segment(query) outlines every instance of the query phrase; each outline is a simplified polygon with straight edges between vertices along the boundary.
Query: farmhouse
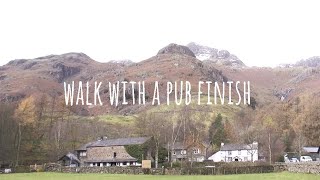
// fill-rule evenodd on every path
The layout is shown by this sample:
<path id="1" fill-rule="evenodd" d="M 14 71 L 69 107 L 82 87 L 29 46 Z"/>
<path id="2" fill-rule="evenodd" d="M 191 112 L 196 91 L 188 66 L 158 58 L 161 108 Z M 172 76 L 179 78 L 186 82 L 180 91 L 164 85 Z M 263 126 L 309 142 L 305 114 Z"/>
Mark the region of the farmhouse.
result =
<path id="1" fill-rule="evenodd" d="M 203 162 L 207 157 L 208 151 L 210 146 L 208 144 L 204 143 L 186 143 L 184 146 L 183 142 L 176 142 L 173 146 L 171 156 L 172 161 L 184 161 Z"/>
<path id="2" fill-rule="evenodd" d="M 126 138 L 112 139 L 102 138 L 96 141 L 88 143 L 75 150 L 75 156 L 67 155 L 61 158 L 65 164 L 63 165 L 80 166 L 101 166 L 99 167 L 108 166 L 139 166 L 141 165 L 136 157 L 133 157 L 127 152 L 126 147 L 132 145 L 143 145 L 147 143 L 152 138 L 144 137 L 137 137 L 135 138 Z M 147 148 L 145 153 L 138 156 L 144 156 L 144 158 L 150 159 L 150 152 Z M 75 157 L 79 161 L 79 165 L 75 161 Z M 68 157 L 72 157 L 69 160 Z M 73 161 L 75 163 L 69 163 Z"/>
<path id="3" fill-rule="evenodd" d="M 221 143 L 221 146 L 220 151 L 217 152 L 208 158 L 208 160 L 211 160 L 215 162 L 223 162 L 242 161 L 246 161 L 253 162 L 258 160 L 258 143 L 256 142 L 251 143 L 253 144 L 227 144 Z"/>

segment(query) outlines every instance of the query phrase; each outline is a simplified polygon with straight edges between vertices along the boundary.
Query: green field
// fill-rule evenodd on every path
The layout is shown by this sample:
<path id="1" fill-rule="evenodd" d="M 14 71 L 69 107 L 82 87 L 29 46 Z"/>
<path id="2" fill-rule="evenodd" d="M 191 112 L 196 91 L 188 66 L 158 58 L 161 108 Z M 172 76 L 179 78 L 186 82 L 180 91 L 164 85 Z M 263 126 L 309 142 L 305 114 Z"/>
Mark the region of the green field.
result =
<path id="1" fill-rule="evenodd" d="M 144 175 L 124 175 L 102 174 L 77 174 L 55 173 L 32 173 L 4 174 L 0 174 L 0 180 L 33 180 L 37 179 L 42 180 L 53 180 L 57 179 L 62 180 L 91 180 L 110 179 L 121 180 L 125 179 L 136 180 L 150 180 L 157 179 L 166 180 L 164 179 L 173 180 L 222 180 L 265 180 L 313 180 L 320 179 L 320 175 L 304 174 L 299 174 L 284 172 L 280 173 L 255 174 L 231 175 L 225 175 L 203 176 L 172 176 L 166 175 L 162 176 Z"/>

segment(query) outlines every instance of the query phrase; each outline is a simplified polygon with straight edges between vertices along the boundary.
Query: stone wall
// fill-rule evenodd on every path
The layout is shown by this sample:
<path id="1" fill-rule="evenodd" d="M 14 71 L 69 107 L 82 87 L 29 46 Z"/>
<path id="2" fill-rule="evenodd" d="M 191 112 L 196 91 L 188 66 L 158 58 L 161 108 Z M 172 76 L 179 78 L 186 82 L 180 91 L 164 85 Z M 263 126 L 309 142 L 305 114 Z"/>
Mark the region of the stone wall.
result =
<path id="1" fill-rule="evenodd" d="M 143 169 L 139 167 L 66 167 L 55 164 L 47 164 L 45 170 L 46 171 L 51 172 L 74 173 L 97 173 L 120 174 L 139 174 L 162 175 L 208 175 L 231 174 L 239 174 L 260 173 L 264 173 L 275 172 L 275 167 L 270 165 L 258 166 L 231 167 L 226 167 L 204 168 L 159 168 Z"/>
<path id="2" fill-rule="evenodd" d="M 287 171 L 288 169 L 287 164 L 285 163 L 281 163 L 277 162 L 273 165 L 274 169 L 274 172 L 278 172 Z"/>
<path id="3" fill-rule="evenodd" d="M 116 174 L 145 174 L 160 175 L 164 174 L 164 169 L 160 168 L 156 169 L 155 168 L 149 169 L 143 169 L 139 167 L 68 167 L 60 166 L 56 164 L 55 165 L 51 164 L 52 165 L 47 165 L 45 169 L 46 172 L 53 172 L 72 173 L 97 173 Z"/>
<path id="4" fill-rule="evenodd" d="M 287 163 L 287 170 L 290 172 L 302 173 L 306 173 L 319 174 L 320 176 L 320 162 L 318 161 L 316 162 L 308 162 L 292 163 Z"/>

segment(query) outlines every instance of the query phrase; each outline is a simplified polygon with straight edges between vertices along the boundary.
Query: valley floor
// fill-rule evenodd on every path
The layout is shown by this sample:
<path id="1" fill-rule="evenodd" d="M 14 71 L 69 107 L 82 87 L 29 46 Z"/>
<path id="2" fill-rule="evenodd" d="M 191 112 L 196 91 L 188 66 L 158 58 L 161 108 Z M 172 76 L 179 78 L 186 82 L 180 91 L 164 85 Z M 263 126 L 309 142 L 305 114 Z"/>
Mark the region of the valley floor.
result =
<path id="1" fill-rule="evenodd" d="M 315 180 L 320 178 L 320 175 L 306 174 L 300 174 L 285 172 L 280 173 L 255 174 L 231 175 L 226 175 L 204 176 L 171 176 L 167 175 L 163 176 L 145 175 L 124 175 L 116 174 L 118 175 L 112 174 L 76 174 L 54 173 L 28 173 L 6 174 L 0 174 L 0 180 L 35 180 L 39 179 L 44 180 L 52 180 L 56 179 L 63 180 L 72 180 L 70 179 L 79 180 L 86 180 L 88 179 L 93 180 L 100 179 L 124 180 L 128 179 L 133 180 L 149 180 L 154 179 L 167 180 L 211 180 L 209 179 L 220 180 L 263 180 Z"/>

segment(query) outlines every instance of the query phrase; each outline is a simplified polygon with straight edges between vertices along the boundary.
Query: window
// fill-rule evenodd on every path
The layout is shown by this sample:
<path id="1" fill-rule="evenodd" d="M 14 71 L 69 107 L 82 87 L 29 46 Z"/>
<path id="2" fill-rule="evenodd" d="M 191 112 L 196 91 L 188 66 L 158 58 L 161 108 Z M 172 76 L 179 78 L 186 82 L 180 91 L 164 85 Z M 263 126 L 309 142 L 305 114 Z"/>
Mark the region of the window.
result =
<path id="1" fill-rule="evenodd" d="M 193 152 L 195 154 L 199 154 L 200 153 L 200 149 L 194 149 Z"/>
<path id="2" fill-rule="evenodd" d="M 232 161 L 232 157 L 228 157 L 228 162 L 231 162 Z"/>
<path id="3" fill-rule="evenodd" d="M 85 157 L 86 155 L 86 151 L 81 151 L 79 155 L 81 156 L 79 157 Z"/>
<path id="4" fill-rule="evenodd" d="M 228 155 L 232 155 L 232 151 L 228 151 Z"/>
<path id="5" fill-rule="evenodd" d="M 248 161 L 248 157 L 244 157 L 244 161 Z"/>
<path id="6" fill-rule="evenodd" d="M 238 150 L 238 155 L 241 155 L 241 150 Z"/>
<path id="7" fill-rule="evenodd" d="M 116 158 L 117 154 L 118 153 L 114 152 L 113 158 Z"/>
<path id="8" fill-rule="evenodd" d="M 185 155 L 186 154 L 186 150 L 181 150 L 181 155 Z"/>

